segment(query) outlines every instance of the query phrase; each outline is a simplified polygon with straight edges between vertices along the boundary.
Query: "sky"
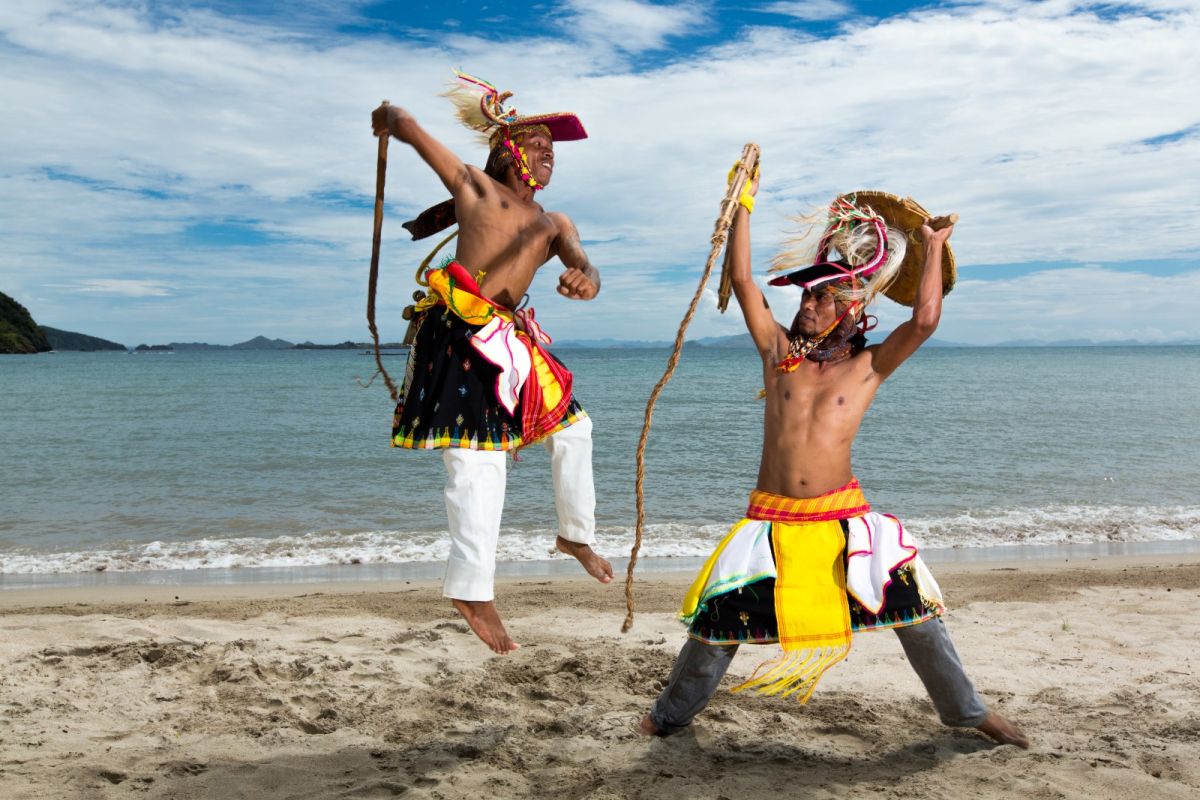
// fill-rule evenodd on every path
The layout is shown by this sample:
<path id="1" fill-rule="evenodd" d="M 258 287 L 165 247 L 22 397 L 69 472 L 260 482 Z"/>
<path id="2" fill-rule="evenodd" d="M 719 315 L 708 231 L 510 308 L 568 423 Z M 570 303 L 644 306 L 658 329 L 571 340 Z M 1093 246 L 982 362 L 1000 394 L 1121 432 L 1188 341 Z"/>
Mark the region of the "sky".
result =
<path id="1" fill-rule="evenodd" d="M 555 294 L 559 262 L 544 266 L 529 293 L 540 322 L 555 339 L 672 339 L 700 278 L 729 167 L 749 140 L 763 148 L 762 186 L 752 224 L 755 268 L 764 283 L 771 256 L 795 230 L 794 215 L 813 212 L 844 191 L 878 189 L 913 197 L 932 212 L 961 215 L 953 239 L 959 281 L 945 303 L 937 339 L 978 345 L 1018 339 L 1169 340 L 1200 337 L 1200 117 L 1200 1 L 889 3 L 836 0 L 747 2 L 580 0 L 550 3 L 293 0 L 289 3 L 24 0 L 0 5 L 0 289 L 25 305 L 40 323 L 134 345 L 196 340 L 228 345 L 259 335 L 299 342 L 364 341 L 376 159 L 369 112 L 384 98 L 403 107 L 470 164 L 487 156 L 441 96 L 457 67 L 514 93 L 510 103 L 525 114 L 575 111 L 590 138 L 557 145 L 555 178 L 538 200 L 572 218 L 604 283 L 600 297 L 585 304 Z M 385 341 L 401 338 L 415 270 L 432 243 L 410 241 L 400 223 L 447 193 L 413 151 L 395 140 L 390 146 L 377 319 Z M 740 313 L 716 311 L 714 276 L 688 336 L 696 338 L 743 332 Z M 910 310 L 881 299 L 874 309 L 884 330 L 904 320 Z M 797 290 L 769 288 L 772 308 L 790 316 Z"/>

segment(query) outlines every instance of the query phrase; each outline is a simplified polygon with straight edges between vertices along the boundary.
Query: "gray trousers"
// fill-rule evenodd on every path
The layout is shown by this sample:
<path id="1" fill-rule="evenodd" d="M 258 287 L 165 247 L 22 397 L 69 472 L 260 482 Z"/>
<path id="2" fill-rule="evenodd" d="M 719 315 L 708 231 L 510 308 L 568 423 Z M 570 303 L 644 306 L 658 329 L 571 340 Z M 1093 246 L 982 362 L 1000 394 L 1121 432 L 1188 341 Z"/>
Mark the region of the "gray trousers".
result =
<path id="1" fill-rule="evenodd" d="M 965 673 L 960 660 L 942 620 L 935 618 L 924 622 L 894 629 L 909 661 L 923 683 L 943 723 L 955 727 L 975 727 L 983 722 L 988 712 L 984 702 Z M 680 652 L 666 686 L 651 708 L 649 717 L 662 735 L 668 735 L 688 726 L 696 715 L 707 706 L 738 649 L 738 645 L 711 645 L 689 638 Z"/>

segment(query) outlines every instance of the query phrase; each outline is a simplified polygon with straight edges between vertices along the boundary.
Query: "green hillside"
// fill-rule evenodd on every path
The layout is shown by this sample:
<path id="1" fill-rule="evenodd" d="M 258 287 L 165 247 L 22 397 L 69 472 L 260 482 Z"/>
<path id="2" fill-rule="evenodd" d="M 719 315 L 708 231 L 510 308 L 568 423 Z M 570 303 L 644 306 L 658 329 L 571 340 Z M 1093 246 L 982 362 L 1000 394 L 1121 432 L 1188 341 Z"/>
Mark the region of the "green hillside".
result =
<path id="1" fill-rule="evenodd" d="M 44 352 L 53 349 L 45 334 L 34 321 L 26 308 L 9 296 L 0 291 L 0 354 L 27 353 Z"/>
<path id="2" fill-rule="evenodd" d="M 84 334 L 56 329 L 48 326 L 40 326 L 54 350 L 61 351 L 124 351 L 128 349 L 122 344 Z"/>

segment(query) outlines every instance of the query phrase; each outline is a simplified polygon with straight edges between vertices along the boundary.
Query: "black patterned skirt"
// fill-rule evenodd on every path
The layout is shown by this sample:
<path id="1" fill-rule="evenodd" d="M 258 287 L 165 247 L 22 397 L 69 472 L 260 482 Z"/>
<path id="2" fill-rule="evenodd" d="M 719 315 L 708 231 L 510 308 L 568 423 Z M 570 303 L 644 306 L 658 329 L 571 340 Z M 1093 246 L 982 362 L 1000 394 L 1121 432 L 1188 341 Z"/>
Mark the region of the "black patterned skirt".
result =
<path id="1" fill-rule="evenodd" d="M 496 382 L 500 371 L 480 355 L 470 343 L 470 338 L 483 326 L 467 323 L 441 304 L 424 311 L 408 359 L 405 378 L 393 419 L 392 446 L 416 449 L 434 449 L 452 447 L 504 451 L 524 446 L 519 406 L 511 415 L 496 398 Z M 564 415 L 553 433 L 587 416 L 573 396 Z"/>

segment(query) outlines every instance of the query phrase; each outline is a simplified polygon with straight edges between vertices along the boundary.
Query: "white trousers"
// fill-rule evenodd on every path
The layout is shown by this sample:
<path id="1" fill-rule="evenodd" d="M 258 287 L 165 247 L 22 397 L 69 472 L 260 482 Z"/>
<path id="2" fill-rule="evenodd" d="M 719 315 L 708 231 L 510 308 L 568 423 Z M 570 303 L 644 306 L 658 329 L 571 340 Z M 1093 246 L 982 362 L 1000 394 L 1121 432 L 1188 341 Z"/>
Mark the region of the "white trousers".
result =
<path id="1" fill-rule="evenodd" d="M 442 453 L 448 476 L 444 492 L 451 544 L 443 588 L 443 596 L 459 600 L 488 601 L 494 598 L 495 555 L 506 489 L 506 452 L 446 447 Z M 587 417 L 543 440 L 551 459 L 552 476 L 560 536 L 570 541 L 591 545 L 595 540 L 595 497 L 592 469 L 591 419 Z"/>

